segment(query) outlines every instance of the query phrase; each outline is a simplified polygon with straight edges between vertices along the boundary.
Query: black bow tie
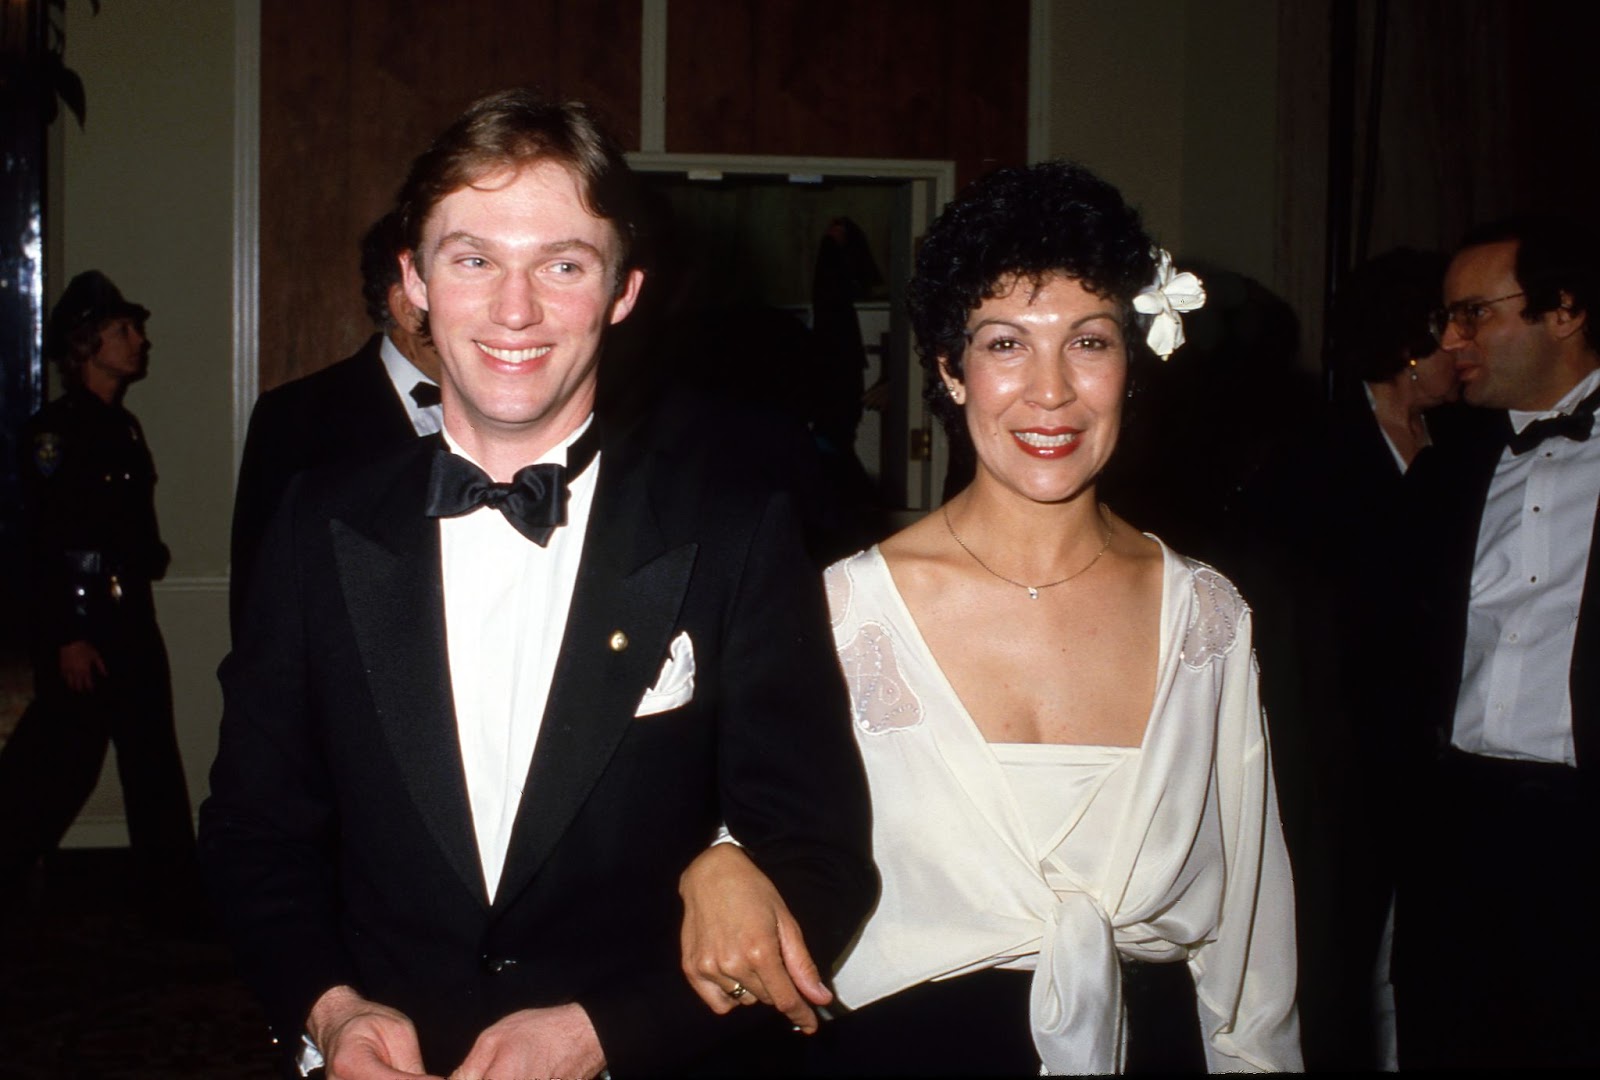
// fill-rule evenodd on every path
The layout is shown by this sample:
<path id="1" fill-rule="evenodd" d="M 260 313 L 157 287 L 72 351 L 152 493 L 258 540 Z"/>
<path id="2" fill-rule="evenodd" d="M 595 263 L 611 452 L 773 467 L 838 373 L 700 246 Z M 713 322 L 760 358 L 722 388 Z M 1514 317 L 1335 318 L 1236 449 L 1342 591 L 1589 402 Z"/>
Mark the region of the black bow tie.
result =
<path id="1" fill-rule="evenodd" d="M 600 444 L 594 424 L 569 448 L 567 466 L 548 463 L 529 465 L 518 471 L 509 483 L 496 483 L 472 462 L 441 447 L 434 458 L 430 474 L 425 513 L 434 518 L 459 516 L 486 505 L 499 510 L 510 524 L 525 537 L 544 548 L 556 528 L 567 523 L 568 484 L 592 462 Z"/>
<path id="2" fill-rule="evenodd" d="M 1583 399 L 1569 414 L 1535 420 L 1520 432 L 1513 435 L 1508 443 L 1513 455 L 1519 455 L 1536 447 L 1546 439 L 1558 436 L 1579 442 L 1586 441 L 1591 437 L 1594 415 L 1600 403 L 1600 390 L 1596 390 Z"/>
<path id="3" fill-rule="evenodd" d="M 441 395 L 439 387 L 435 384 L 430 382 L 418 380 L 410 390 L 409 394 L 419 408 L 426 408 L 439 405 L 441 401 Z"/>

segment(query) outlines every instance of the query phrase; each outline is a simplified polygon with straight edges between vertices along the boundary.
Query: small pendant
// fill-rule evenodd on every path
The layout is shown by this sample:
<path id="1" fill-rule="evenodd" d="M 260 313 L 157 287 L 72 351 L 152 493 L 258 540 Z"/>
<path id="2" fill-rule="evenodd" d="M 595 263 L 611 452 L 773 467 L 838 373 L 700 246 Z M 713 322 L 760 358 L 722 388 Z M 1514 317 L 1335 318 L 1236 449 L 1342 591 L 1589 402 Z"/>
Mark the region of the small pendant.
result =
<path id="1" fill-rule="evenodd" d="M 1030 599 L 1037 600 L 1039 596 L 1039 590 L 1035 587 L 1027 587 Z"/>

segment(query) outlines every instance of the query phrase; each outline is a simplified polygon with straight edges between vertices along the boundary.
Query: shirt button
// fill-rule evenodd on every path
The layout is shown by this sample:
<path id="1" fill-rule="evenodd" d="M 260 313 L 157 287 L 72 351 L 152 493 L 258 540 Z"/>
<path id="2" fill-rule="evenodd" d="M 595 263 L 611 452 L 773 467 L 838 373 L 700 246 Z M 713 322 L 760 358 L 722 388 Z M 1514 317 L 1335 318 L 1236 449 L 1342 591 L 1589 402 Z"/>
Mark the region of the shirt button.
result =
<path id="1" fill-rule="evenodd" d="M 1539 580 L 1537 575 L 1530 576 L 1530 583 L 1535 583 Z"/>
<path id="2" fill-rule="evenodd" d="M 1515 632 L 1511 632 L 1508 636 L 1507 640 L 1512 643 L 1516 643 L 1519 639 L 1519 635 Z"/>
<path id="3" fill-rule="evenodd" d="M 1532 509 L 1532 513 L 1536 513 L 1540 512 L 1540 507 L 1536 505 Z"/>

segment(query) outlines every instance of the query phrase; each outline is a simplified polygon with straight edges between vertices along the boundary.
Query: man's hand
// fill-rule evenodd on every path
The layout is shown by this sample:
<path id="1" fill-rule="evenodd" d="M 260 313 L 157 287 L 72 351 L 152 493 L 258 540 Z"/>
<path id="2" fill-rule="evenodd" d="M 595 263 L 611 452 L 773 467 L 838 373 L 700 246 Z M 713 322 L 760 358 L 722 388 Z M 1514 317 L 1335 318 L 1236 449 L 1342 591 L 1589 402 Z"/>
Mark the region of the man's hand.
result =
<path id="1" fill-rule="evenodd" d="M 528 1009 L 510 1014 L 483 1031 L 460 1066 L 451 1075 L 451 1080 L 521 1080 L 525 1078 L 561 1078 L 565 1080 L 590 1080 L 606 1067 L 605 1057 L 587 1012 L 575 1003 L 556 1007 Z"/>
<path id="2" fill-rule="evenodd" d="M 367 1000 L 349 986 L 339 986 L 326 991 L 313 1006 L 307 1022 L 307 1033 L 322 1055 L 328 1080 L 400 1080 L 404 1078 L 426 1077 L 418 1040 L 412 1022 L 398 1010 Z"/>
<path id="3" fill-rule="evenodd" d="M 683 970 L 692 988 L 715 1013 L 725 1015 L 736 1005 L 763 1002 L 776 1008 L 803 1032 L 813 1034 L 819 1024 L 813 1008 L 833 1001 L 804 943 L 803 934 L 774 885 L 735 844 L 719 844 L 701 853 L 680 878 L 680 892 L 686 909 L 681 935 Z M 746 992 L 735 998 L 732 993 L 742 986 Z"/>
<path id="4" fill-rule="evenodd" d="M 95 688 L 97 677 L 106 676 L 107 669 L 99 651 L 88 640 L 77 640 L 61 646 L 59 652 L 59 662 L 61 674 L 68 690 L 74 693 L 88 693 Z"/>

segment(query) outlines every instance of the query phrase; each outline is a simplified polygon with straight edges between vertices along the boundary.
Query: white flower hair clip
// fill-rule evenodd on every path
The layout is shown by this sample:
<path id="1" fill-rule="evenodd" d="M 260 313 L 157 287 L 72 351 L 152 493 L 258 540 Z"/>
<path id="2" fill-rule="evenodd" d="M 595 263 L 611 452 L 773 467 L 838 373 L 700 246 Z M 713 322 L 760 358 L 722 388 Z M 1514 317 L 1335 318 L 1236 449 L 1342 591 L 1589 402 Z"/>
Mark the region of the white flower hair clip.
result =
<path id="1" fill-rule="evenodd" d="M 1207 298 L 1202 283 L 1192 272 L 1174 273 L 1170 253 L 1158 247 L 1152 251 L 1158 263 L 1154 280 L 1134 297 L 1133 306 L 1136 311 L 1153 317 L 1147 332 L 1147 345 L 1164 361 L 1185 341 L 1180 313 L 1202 308 Z"/>

